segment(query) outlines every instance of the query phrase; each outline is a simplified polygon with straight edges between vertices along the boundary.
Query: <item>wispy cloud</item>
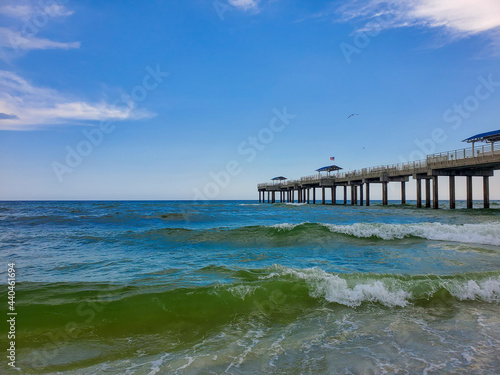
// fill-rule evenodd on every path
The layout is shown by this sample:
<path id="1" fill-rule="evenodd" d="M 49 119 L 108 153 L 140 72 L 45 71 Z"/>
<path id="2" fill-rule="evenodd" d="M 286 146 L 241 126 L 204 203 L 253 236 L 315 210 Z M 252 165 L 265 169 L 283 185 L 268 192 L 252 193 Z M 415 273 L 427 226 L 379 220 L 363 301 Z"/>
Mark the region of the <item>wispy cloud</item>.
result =
<path id="1" fill-rule="evenodd" d="M 25 1 L 23 5 L 21 1 L 13 2 L 7 2 L 5 5 L 0 5 L 0 14 L 2 14 L 13 18 L 17 18 L 25 20 L 30 18 L 39 13 L 44 13 L 52 17 L 68 16 L 73 14 L 73 12 L 61 4 L 57 4 L 57 2 L 53 2 L 50 4 L 45 4 L 41 1 L 35 4 L 34 2 L 32 3 Z"/>
<path id="2" fill-rule="evenodd" d="M 0 56 L 4 58 L 12 57 L 12 53 L 26 52 L 30 50 L 51 49 L 71 49 L 80 47 L 80 42 L 61 42 L 48 39 L 39 36 L 43 29 L 51 19 L 67 17 L 74 13 L 64 6 L 55 1 L 46 2 L 42 1 L 37 2 L 25 0 L 18 1 L 6 0 L 4 4 L 0 6 L 0 15 L 7 17 L 10 21 L 9 27 L 5 26 L 0 27 Z"/>
<path id="3" fill-rule="evenodd" d="M 31 36 L 32 37 L 23 36 L 23 32 L 17 32 L 0 26 L 0 48 L 24 50 L 34 50 L 57 49 L 65 49 L 80 48 L 80 42 L 72 42 L 68 43 L 53 41 L 48 39 Z"/>
<path id="4" fill-rule="evenodd" d="M 244 10 L 257 10 L 260 0 L 228 0 L 228 3 L 234 7 Z"/>
<path id="5" fill-rule="evenodd" d="M 351 2 L 341 9 L 344 21 L 357 18 L 368 18 L 380 16 L 381 12 L 391 15 L 390 22 L 386 23 L 385 28 L 410 27 L 420 27 L 438 29 L 452 39 L 458 39 L 480 34 L 489 37 L 496 44 L 500 37 L 500 2 L 496 0 L 437 0 L 359 0 Z"/>
<path id="6" fill-rule="evenodd" d="M 153 117 L 154 114 L 144 110 L 137 110 L 132 100 L 126 102 L 120 101 L 120 105 L 104 102 L 92 103 L 60 93 L 52 89 L 34 86 L 26 80 L 12 72 L 0 70 L 0 113 L 6 116 L 0 117 L 0 130 L 29 130 L 43 128 L 52 125 L 78 123 L 89 123 L 93 121 L 116 120 L 135 120 Z"/>

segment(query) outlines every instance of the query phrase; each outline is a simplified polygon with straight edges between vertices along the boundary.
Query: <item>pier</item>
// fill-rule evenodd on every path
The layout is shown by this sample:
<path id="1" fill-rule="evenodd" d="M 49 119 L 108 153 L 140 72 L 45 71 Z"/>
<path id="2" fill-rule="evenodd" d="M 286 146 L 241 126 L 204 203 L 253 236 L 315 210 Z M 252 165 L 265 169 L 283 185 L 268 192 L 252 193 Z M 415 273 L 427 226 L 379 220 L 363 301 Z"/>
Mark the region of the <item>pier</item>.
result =
<path id="1" fill-rule="evenodd" d="M 371 184 L 382 184 L 382 205 L 389 205 L 388 187 L 389 183 L 399 183 L 401 187 L 401 203 L 406 204 L 406 184 L 411 176 L 416 182 L 416 204 L 418 208 L 425 207 L 439 209 L 439 177 L 449 178 L 449 209 L 456 209 L 456 190 L 455 177 L 460 176 L 466 177 L 466 194 L 467 208 L 473 208 L 472 182 L 474 177 L 483 179 L 483 208 L 490 208 L 490 199 L 489 178 L 494 175 L 494 171 L 500 169 L 500 146 L 494 144 L 500 141 L 500 130 L 492 132 L 484 133 L 468 138 L 463 142 L 471 143 L 472 147 L 428 155 L 425 160 L 366 168 L 348 172 L 340 172 L 341 168 L 334 165 L 317 169 L 318 174 L 301 178 L 296 180 L 289 180 L 282 176 L 274 178 L 272 182 L 258 184 L 259 202 L 275 203 L 280 202 L 291 202 L 316 204 L 316 193 L 319 188 L 321 195 L 321 203 L 326 205 L 326 194 L 329 189 L 332 204 L 338 204 L 337 195 L 339 187 L 342 193 L 343 200 L 341 204 L 348 205 L 347 191 L 350 190 L 350 205 L 370 206 L 370 190 Z M 477 141 L 487 143 L 480 146 L 476 146 Z M 326 175 L 321 174 L 326 171 Z"/>

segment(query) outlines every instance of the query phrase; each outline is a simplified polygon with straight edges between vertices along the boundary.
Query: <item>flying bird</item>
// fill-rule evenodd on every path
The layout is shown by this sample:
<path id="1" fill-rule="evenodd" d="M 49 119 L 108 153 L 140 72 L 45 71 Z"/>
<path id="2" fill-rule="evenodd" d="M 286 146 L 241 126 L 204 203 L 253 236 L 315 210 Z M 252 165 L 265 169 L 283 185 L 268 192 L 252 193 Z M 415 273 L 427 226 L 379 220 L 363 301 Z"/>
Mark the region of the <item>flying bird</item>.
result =
<path id="1" fill-rule="evenodd" d="M 354 116 L 358 115 L 360 114 L 356 114 L 352 113 L 354 114 L 349 115 L 347 119 L 348 119 Z"/>

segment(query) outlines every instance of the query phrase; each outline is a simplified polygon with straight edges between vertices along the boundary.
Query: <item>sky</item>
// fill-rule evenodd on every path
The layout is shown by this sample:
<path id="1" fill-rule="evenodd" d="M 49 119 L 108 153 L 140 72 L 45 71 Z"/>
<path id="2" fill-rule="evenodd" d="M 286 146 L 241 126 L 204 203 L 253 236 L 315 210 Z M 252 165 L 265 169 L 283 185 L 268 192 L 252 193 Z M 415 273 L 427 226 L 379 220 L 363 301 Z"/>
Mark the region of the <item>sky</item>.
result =
<path id="1" fill-rule="evenodd" d="M 345 170 L 424 159 L 425 155 L 468 147 L 462 140 L 474 134 L 500 129 L 500 2 L 496 0 L 333 1 L 237 0 L 136 1 L 2 0 L 0 4 L 0 200 L 227 199 L 258 199 L 256 184 L 280 175 L 293 179 L 314 174 L 315 169 L 330 164 L 330 156 Z M 491 199 L 500 199 L 500 171 L 491 181 Z M 457 178 L 457 199 L 465 199 L 465 179 Z M 474 198 L 481 199 L 482 180 L 474 181 Z M 390 200 L 399 198 L 399 184 L 392 184 Z M 447 179 L 440 181 L 443 199 L 447 199 Z M 415 198 L 415 187 L 409 183 L 407 199 Z M 380 189 L 374 186 L 372 199 L 380 198 Z"/>

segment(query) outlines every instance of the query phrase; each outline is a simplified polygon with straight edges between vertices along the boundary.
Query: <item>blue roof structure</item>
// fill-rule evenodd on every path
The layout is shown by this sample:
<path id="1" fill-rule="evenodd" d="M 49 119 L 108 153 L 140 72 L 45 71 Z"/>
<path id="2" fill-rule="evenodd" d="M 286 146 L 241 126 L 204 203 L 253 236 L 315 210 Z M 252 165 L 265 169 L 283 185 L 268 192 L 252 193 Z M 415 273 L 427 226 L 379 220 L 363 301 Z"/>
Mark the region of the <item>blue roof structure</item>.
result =
<path id="1" fill-rule="evenodd" d="M 320 172 L 326 171 L 327 172 L 328 172 L 341 170 L 342 168 L 335 165 L 330 165 L 332 166 L 327 166 L 320 168 L 315 171 Z"/>
<path id="2" fill-rule="evenodd" d="M 495 142 L 500 141 L 500 128 L 499 130 L 482 133 L 475 135 L 464 140 L 462 141 L 465 142 L 469 142 L 467 143 L 476 142 Z"/>

